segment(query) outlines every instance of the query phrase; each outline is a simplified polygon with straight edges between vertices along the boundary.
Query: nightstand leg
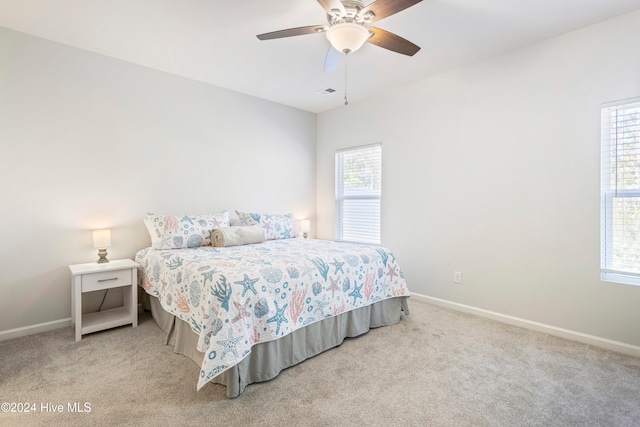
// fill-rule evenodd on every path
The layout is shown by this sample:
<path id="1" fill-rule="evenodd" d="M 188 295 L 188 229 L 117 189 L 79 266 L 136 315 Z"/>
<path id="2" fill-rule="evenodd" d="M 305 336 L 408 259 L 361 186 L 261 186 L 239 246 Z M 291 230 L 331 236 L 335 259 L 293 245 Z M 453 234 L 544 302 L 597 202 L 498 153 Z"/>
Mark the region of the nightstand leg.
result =
<path id="1" fill-rule="evenodd" d="M 132 276 L 131 303 L 132 323 L 132 327 L 137 327 L 138 323 L 138 300 L 137 302 L 138 292 L 137 275 L 138 271 L 137 268 L 132 268 Z"/>
<path id="2" fill-rule="evenodd" d="M 75 323 L 75 340 L 76 342 L 81 340 L 82 330 L 82 303 L 81 280 L 81 276 L 74 276 L 74 285 L 73 290 L 74 290 L 73 319 L 73 323 Z"/>

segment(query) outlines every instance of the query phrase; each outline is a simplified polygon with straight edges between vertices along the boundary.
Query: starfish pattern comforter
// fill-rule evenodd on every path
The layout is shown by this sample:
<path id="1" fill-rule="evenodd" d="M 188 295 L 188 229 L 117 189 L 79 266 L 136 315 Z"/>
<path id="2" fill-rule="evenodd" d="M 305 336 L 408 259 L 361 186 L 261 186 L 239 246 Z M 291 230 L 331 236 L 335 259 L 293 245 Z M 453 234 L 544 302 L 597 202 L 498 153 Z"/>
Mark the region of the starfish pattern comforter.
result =
<path id="1" fill-rule="evenodd" d="M 402 272 L 391 251 L 382 247 L 297 238 L 268 241 L 260 244 L 220 248 L 208 247 L 164 250 L 146 248 L 137 253 L 135 259 L 141 266 L 140 277 L 141 285 L 147 293 L 158 298 L 163 308 L 188 323 L 198 335 L 198 350 L 205 353 L 197 386 L 198 390 L 211 379 L 238 363 L 249 354 L 254 344 L 278 339 L 311 323 L 386 299 L 410 295 Z"/>

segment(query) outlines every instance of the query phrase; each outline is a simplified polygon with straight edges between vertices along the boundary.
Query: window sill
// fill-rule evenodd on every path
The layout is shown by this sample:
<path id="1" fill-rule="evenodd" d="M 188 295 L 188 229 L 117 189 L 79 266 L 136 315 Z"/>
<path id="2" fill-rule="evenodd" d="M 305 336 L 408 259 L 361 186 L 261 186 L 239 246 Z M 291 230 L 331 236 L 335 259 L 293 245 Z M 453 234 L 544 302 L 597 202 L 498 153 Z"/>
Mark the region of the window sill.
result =
<path id="1" fill-rule="evenodd" d="M 636 275 L 619 273 L 601 271 L 601 280 L 603 281 L 624 284 L 638 286 L 640 286 L 640 276 Z"/>

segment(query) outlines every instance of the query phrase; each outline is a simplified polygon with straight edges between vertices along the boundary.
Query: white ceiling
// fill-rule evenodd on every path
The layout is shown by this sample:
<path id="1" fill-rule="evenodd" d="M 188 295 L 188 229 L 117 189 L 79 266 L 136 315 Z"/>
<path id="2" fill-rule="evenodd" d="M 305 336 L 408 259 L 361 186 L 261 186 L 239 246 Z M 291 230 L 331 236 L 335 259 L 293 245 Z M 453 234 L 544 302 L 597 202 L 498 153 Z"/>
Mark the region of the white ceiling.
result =
<path id="1" fill-rule="evenodd" d="M 0 26 L 244 93 L 313 112 L 325 111 L 342 105 L 345 76 L 343 67 L 332 73 L 323 73 L 323 63 L 329 44 L 323 33 L 259 42 L 257 34 L 288 28 L 326 23 L 326 13 L 315 0 L 0 0 Z M 518 47 L 568 32 L 640 8 L 640 0 L 426 0 L 374 25 L 404 37 L 423 48 L 414 57 L 408 57 L 368 44 L 348 57 L 348 100 L 354 101 L 414 80 L 455 68 Z M 315 93 L 330 87 L 338 90 L 332 96 Z"/>

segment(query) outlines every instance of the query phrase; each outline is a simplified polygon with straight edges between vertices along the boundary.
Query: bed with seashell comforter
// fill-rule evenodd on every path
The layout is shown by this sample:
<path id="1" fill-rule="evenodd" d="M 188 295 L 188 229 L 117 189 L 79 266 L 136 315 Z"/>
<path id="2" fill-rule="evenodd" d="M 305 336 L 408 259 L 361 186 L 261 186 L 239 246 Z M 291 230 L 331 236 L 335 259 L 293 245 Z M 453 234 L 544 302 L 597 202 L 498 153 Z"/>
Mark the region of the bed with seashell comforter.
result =
<path id="1" fill-rule="evenodd" d="M 409 293 L 403 274 L 392 252 L 382 247 L 297 238 L 266 241 L 262 243 L 231 247 L 204 247 L 162 250 L 147 248 L 138 252 L 135 259 L 140 265 L 140 284 L 149 296 L 154 319 L 167 334 L 167 343 L 173 345 L 176 352 L 190 356 L 201 368 L 197 384 L 198 391 L 208 382 L 226 385 L 228 397 L 238 397 L 248 384 L 272 379 L 282 370 L 330 348 L 340 345 L 345 338 L 363 334 L 371 328 L 397 323 L 408 310 L 407 300 Z"/>

